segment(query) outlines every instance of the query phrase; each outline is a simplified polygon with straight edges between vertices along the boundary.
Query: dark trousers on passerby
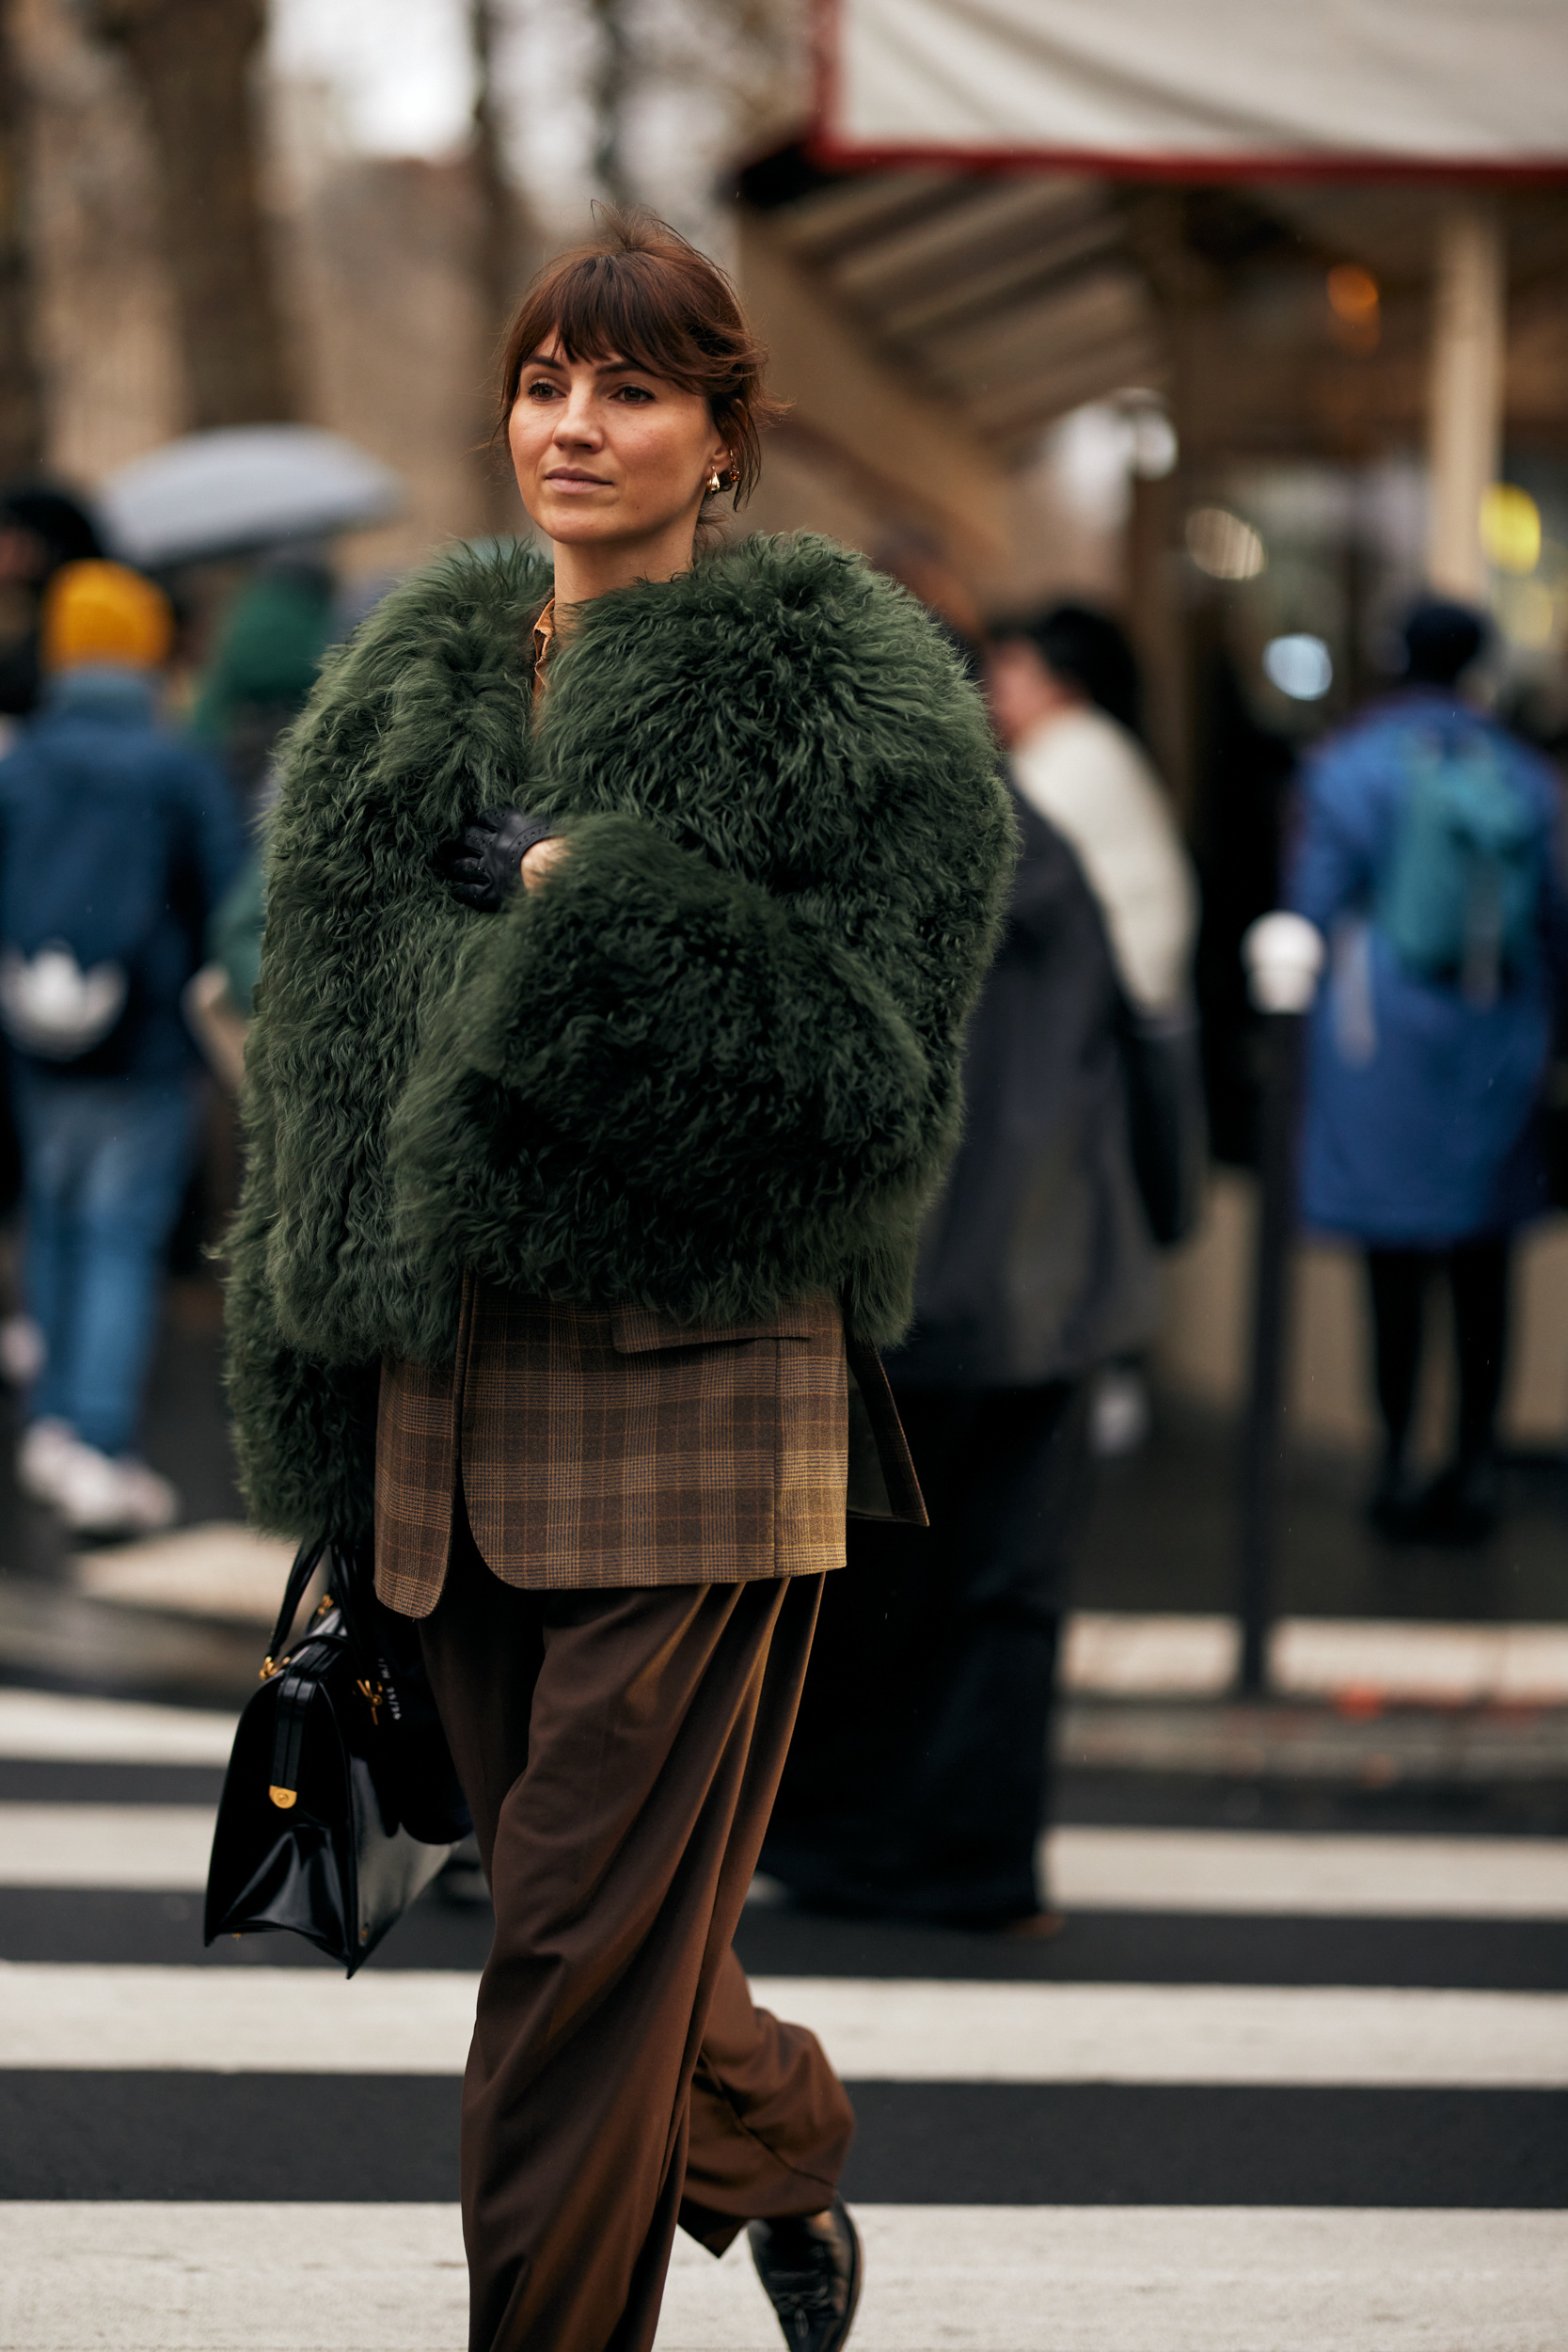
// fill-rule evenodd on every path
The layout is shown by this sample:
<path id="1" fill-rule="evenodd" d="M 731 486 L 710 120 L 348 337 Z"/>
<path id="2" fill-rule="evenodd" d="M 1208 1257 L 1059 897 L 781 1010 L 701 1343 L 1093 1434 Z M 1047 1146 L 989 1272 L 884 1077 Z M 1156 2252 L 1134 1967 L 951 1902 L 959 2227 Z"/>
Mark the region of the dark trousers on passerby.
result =
<path id="1" fill-rule="evenodd" d="M 1369 1248 L 1367 1262 L 1373 1321 L 1376 1390 L 1391 1464 L 1402 1461 L 1408 1442 L 1418 1390 L 1428 1298 L 1434 1277 L 1445 1275 L 1450 1291 L 1458 1379 L 1454 1456 L 1461 1466 L 1480 1462 L 1491 1454 L 1505 1368 L 1512 1243 L 1509 1235 L 1488 1235 L 1463 1242 L 1445 1251 Z"/>
<path id="2" fill-rule="evenodd" d="M 420 1635 L 474 1825 L 497 1915 L 462 2098 L 462 2200 L 471 2280 L 471 2352 L 650 2352 L 676 2223 L 719 2253 L 749 2218 L 814 2214 L 831 2201 L 854 2126 L 849 2102 L 814 2035 L 757 2010 L 731 1947 L 788 1742 L 825 1577 L 814 1574 L 723 1584 L 540 1591 L 504 1585 L 482 1561 L 459 1509 L 444 1591 Z"/>
<path id="3" fill-rule="evenodd" d="M 847 1572 L 829 1580 L 795 1735 L 762 1863 L 810 1906 L 856 1914 L 996 1928 L 1030 1916 L 1042 1906 L 1036 1854 L 1048 1810 L 1049 1739 L 1069 1552 L 1085 1485 L 1084 1402 L 1075 1384 L 965 1392 L 897 1388 L 896 1400 L 931 1520 L 926 1530 L 850 1520 Z"/>

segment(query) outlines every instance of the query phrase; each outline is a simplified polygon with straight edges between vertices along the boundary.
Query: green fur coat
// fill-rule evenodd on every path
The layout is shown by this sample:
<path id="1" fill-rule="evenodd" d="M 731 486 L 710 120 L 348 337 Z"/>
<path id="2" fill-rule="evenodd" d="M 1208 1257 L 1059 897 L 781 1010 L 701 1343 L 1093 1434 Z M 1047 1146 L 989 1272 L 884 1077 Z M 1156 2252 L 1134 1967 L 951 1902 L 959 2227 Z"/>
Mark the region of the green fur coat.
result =
<path id="1" fill-rule="evenodd" d="M 917 1229 L 958 1132 L 960 1032 L 989 960 L 1014 852 L 1013 829 L 982 708 L 938 630 L 911 597 L 832 542 L 802 537 L 747 541 L 674 580 L 601 596 L 554 655 L 541 725 L 532 729 L 530 628 L 551 582 L 536 553 L 460 551 L 391 595 L 328 666 L 293 739 L 268 850 L 268 922 L 247 1069 L 247 1182 L 231 1242 L 230 1380 L 244 1483 L 256 1519 L 286 1534 L 368 1527 L 380 1363 L 451 1359 L 463 1274 L 594 1305 L 640 1304 L 687 1320 L 750 1320 L 816 1287 L 840 1292 L 858 1335 L 888 1341 L 908 1322 Z M 543 888 L 486 915 L 457 903 L 434 855 L 481 810 L 506 804 L 559 818 L 571 853 Z"/>

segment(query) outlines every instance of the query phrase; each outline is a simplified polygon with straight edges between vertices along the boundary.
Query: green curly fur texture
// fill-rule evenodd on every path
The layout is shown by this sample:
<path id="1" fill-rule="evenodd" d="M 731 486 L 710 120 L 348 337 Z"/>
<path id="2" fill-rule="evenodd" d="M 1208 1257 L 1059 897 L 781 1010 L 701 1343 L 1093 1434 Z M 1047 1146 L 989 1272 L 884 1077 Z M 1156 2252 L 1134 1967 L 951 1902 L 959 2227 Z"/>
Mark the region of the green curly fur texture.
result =
<path id="1" fill-rule="evenodd" d="M 368 1527 L 380 1362 L 451 1357 L 462 1272 L 595 1306 L 639 1304 L 688 1320 L 749 1320 L 814 1287 L 842 1293 L 857 1333 L 887 1342 L 908 1324 L 918 1227 L 958 1133 L 960 1032 L 992 950 L 1015 843 L 982 707 L 937 629 L 906 594 L 830 541 L 804 537 L 746 541 L 668 583 L 637 585 L 595 599 L 554 659 L 542 725 L 533 733 L 527 632 L 551 584 L 536 553 L 460 551 L 393 594 L 330 663 L 293 739 L 268 847 L 268 933 L 247 1065 L 248 1180 L 230 1241 L 230 1381 L 245 1486 L 257 1521 L 290 1534 Z M 479 810 L 508 803 L 559 818 L 572 853 L 544 887 L 486 916 L 455 902 L 433 856 Z"/>

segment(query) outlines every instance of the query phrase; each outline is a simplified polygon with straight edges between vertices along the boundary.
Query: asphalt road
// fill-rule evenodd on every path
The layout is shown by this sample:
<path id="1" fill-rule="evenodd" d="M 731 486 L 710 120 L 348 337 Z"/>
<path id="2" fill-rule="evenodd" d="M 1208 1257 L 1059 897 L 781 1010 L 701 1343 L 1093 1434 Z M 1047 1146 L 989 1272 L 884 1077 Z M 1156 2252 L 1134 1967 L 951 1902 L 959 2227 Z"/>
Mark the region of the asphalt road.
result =
<path id="1" fill-rule="evenodd" d="M 895 2352 L 1307 2352 L 1556 2344 L 1568 2238 L 1568 1853 L 1560 1838 L 1389 1828 L 1354 1810 L 1313 1831 L 1229 1827 L 1190 1801 L 1184 1824 L 1141 1824 L 1127 1788 L 1117 1822 L 1068 1821 L 1052 1855 L 1069 1927 L 1045 1946 L 813 1917 L 754 1900 L 738 1948 L 772 2005 L 816 2024 L 850 2083 L 861 2124 L 846 2181 L 872 2252 L 857 2346 Z M 8 2352 L 196 2352 L 460 2344 L 461 2256 L 454 2221 L 458 2077 L 488 1911 L 427 1896 L 351 1985 L 292 1938 L 200 1945 L 199 1879 L 224 1737 L 222 1718 L 162 1717 L 92 1702 L 0 1696 L 0 2196 L 8 2201 L 0 2344 Z M 720 2265 L 683 2247 L 673 2268 L 660 2352 L 749 2352 L 777 2340 L 739 2248 Z M 183 1730 L 180 1762 L 159 1749 L 163 1722 Z"/>

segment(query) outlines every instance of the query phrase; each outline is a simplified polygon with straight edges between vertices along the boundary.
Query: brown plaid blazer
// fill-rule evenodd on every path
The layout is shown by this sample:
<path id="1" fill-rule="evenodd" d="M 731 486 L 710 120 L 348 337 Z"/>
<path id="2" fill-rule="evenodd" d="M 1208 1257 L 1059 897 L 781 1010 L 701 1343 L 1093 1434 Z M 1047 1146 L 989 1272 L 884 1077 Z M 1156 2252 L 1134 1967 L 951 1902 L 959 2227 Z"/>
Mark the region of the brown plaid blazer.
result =
<path id="1" fill-rule="evenodd" d="M 689 1327 L 639 1309 L 606 1313 L 489 1287 L 467 1280 L 455 1362 L 437 1371 L 404 1361 L 383 1368 L 374 1478 L 376 1590 L 387 1604 L 413 1618 L 430 1614 L 443 1590 L 455 1508 L 460 1497 L 481 1555 L 503 1581 L 531 1590 L 725 1581 L 825 1570 L 844 1565 L 846 1509 L 925 1523 L 924 1504 L 876 1351 L 847 1343 L 840 1307 L 824 1293 L 752 1324 Z"/>

